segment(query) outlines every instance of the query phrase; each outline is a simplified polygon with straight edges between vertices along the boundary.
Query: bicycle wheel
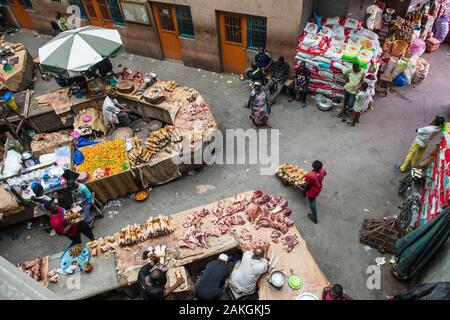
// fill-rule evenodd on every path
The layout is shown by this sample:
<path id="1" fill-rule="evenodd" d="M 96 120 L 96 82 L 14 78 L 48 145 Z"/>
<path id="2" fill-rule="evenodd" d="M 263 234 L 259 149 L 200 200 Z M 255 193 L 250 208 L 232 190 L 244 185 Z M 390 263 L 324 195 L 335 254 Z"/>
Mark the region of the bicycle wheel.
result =
<path id="1" fill-rule="evenodd" d="M 411 206 L 404 206 L 396 220 L 398 224 L 402 229 L 406 229 L 410 224 L 412 219 L 412 213 L 410 207 Z"/>
<path id="2" fill-rule="evenodd" d="M 409 173 L 405 178 L 399 181 L 400 183 L 398 191 L 399 194 L 402 195 L 406 192 L 411 183 L 411 176 Z"/>

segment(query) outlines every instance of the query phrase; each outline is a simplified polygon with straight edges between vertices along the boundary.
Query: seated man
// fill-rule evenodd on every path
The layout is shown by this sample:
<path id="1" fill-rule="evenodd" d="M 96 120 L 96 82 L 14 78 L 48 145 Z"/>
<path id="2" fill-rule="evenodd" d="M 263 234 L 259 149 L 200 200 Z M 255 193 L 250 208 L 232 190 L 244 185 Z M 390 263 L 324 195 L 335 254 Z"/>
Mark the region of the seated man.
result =
<path id="1" fill-rule="evenodd" d="M 96 64 L 90 68 L 89 67 L 88 74 L 91 76 L 96 77 L 100 76 L 104 77 L 105 76 L 109 73 L 113 71 L 113 66 L 110 60 L 111 59 L 104 59 Z"/>
<path id="2" fill-rule="evenodd" d="M 68 30 L 68 24 L 67 19 L 60 14 L 61 13 L 56 13 L 55 18 L 56 18 L 56 22 L 58 26 L 59 30 L 59 32 L 64 32 Z"/>
<path id="3" fill-rule="evenodd" d="M 273 63 L 271 67 L 271 77 L 269 81 L 266 86 L 266 91 L 270 93 L 273 89 L 274 93 L 270 95 L 270 100 L 271 104 L 275 103 L 276 99 L 281 92 L 283 88 L 284 84 L 287 79 L 289 75 L 289 64 L 285 62 L 284 57 L 280 56 L 277 62 Z"/>
<path id="4" fill-rule="evenodd" d="M 105 98 L 102 111 L 106 122 L 114 125 L 118 124 L 125 127 L 130 127 L 131 123 L 129 115 L 126 113 L 130 111 L 127 109 L 117 101 L 117 94 L 114 89 L 109 92 Z"/>
<path id="5" fill-rule="evenodd" d="M 272 59 L 268 52 L 266 52 L 264 47 L 260 47 L 252 62 L 252 65 L 256 64 L 256 67 L 262 70 L 264 76 L 265 75 L 269 72 L 269 71 L 272 64 Z M 248 68 L 245 70 L 245 74 L 247 78 L 251 80 L 251 77 L 248 75 L 251 73 L 255 70 L 257 70 L 252 67 Z M 243 76 L 241 76 L 241 80 L 243 80 Z"/>
<path id="6" fill-rule="evenodd" d="M 324 300 L 352 300 L 352 298 L 351 298 L 345 294 L 344 294 L 342 285 L 336 284 L 332 287 L 326 287 L 323 289 L 322 298 Z"/>
<path id="7" fill-rule="evenodd" d="M 167 289 L 165 288 L 167 281 L 166 273 L 158 268 L 151 270 L 157 262 L 157 258 L 153 257 L 150 257 L 151 261 L 140 269 L 138 275 L 138 282 L 140 286 L 142 297 L 145 300 L 163 300 L 181 285 L 185 282 L 183 278 L 177 278 L 175 284 L 171 287 Z"/>
<path id="8" fill-rule="evenodd" d="M 265 75 L 263 69 L 258 67 L 256 63 L 257 62 L 252 62 L 251 66 L 252 67 L 246 70 L 246 75 L 249 80 L 254 83 L 255 82 L 259 82 L 264 83 L 265 79 Z"/>
<path id="9" fill-rule="evenodd" d="M 253 253 L 250 251 L 245 251 L 243 255 L 239 268 L 234 270 L 231 274 L 229 284 L 230 287 L 236 292 L 243 295 L 249 295 L 255 292 L 257 283 L 262 274 L 266 272 L 268 268 L 268 264 L 267 257 L 268 245 L 264 248 L 260 247 L 255 249 Z"/>
<path id="10" fill-rule="evenodd" d="M 228 261 L 228 256 L 225 254 L 220 254 L 219 258 L 215 260 L 208 263 L 196 287 L 196 295 L 198 299 L 203 300 L 220 300 L 223 294 L 223 289 L 225 282 L 229 275 L 229 269 L 227 265 Z"/>
<path id="11" fill-rule="evenodd" d="M 288 100 L 290 102 L 294 101 L 294 96 L 296 100 L 301 100 L 302 106 L 304 109 L 306 106 L 306 101 L 308 90 L 310 78 L 311 74 L 304 61 L 303 60 L 300 64 L 295 66 L 295 75 L 294 82 L 290 84 L 289 89 L 288 87 L 288 92 L 290 96 Z"/>
<path id="12" fill-rule="evenodd" d="M 92 226 L 94 222 L 95 217 L 95 213 L 91 209 L 92 204 L 93 200 L 92 194 L 88 187 L 84 184 L 75 182 L 73 184 L 73 189 L 72 194 L 76 197 L 77 201 L 75 204 L 81 206 L 83 210 L 82 213 L 85 222 Z"/>

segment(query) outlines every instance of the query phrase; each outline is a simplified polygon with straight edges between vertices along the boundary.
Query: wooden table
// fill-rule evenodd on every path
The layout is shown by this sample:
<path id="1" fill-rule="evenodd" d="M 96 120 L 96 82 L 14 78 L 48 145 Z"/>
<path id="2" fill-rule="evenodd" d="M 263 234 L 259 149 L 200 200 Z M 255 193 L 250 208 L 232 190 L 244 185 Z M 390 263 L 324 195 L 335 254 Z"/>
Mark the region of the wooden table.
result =
<path id="1" fill-rule="evenodd" d="M 286 283 L 282 290 L 276 290 L 268 284 L 266 275 L 259 280 L 259 300 L 291 300 L 300 294 L 306 292 L 314 294 L 320 299 L 324 287 L 328 286 L 329 282 L 315 261 L 296 227 L 292 226 L 287 233 L 297 235 L 299 242 L 289 254 L 281 245 L 270 242 L 271 228 L 261 228 L 257 230 L 248 221 L 245 225 L 236 227 L 238 235 L 243 227 L 252 233 L 254 239 L 259 238 L 271 243 L 268 256 L 274 255 L 274 259 L 279 258 L 274 270 L 281 270 L 289 277 L 291 270 L 302 278 L 304 283 L 302 288 L 298 290 L 292 290 Z M 122 249 L 116 250 L 119 277 L 124 277 L 119 281 L 123 284 L 131 284 L 137 281 L 137 274 L 140 268 L 144 263 L 141 259 L 137 258 L 146 247 L 164 243 L 168 248 L 174 248 L 177 252 L 177 258 L 170 263 L 170 267 L 183 266 L 215 256 L 223 252 L 237 248 L 241 249 L 246 246 L 241 240 L 230 234 L 225 234 L 217 238 L 211 237 L 207 238 L 208 250 L 197 246 L 194 250 L 179 247 L 178 242 L 184 231 L 182 225 L 187 216 L 202 208 L 210 209 L 218 203 L 216 202 L 199 207 L 176 213 L 172 215 L 174 224 L 178 229 L 171 235 L 148 240 L 127 250 Z M 210 220 L 214 217 L 210 213 L 203 221 L 202 229 L 205 230 L 217 227 Z M 231 202 L 231 198 L 220 200 L 226 204 Z M 254 191 L 243 193 L 249 197 Z"/>
<path id="2" fill-rule="evenodd" d="M 28 51 L 24 48 L 16 52 L 14 56 L 7 58 L 9 60 L 15 57 L 20 58 L 17 64 L 13 66 L 15 68 L 10 72 L 5 72 L 1 66 L 0 71 L 0 77 L 6 80 L 2 83 L 0 83 L 0 89 L 7 89 L 13 92 L 22 91 L 28 88 L 32 84 L 33 80 L 33 76 L 34 66 L 32 58 Z M 10 43 L 13 47 L 19 44 L 14 44 Z"/>

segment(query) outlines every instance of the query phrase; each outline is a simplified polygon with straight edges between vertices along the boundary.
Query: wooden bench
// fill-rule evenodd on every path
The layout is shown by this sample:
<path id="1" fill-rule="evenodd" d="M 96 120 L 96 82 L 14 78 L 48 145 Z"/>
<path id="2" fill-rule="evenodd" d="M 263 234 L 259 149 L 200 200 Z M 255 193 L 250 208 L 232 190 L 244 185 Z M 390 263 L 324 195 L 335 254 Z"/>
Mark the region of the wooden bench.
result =
<path id="1" fill-rule="evenodd" d="M 288 79 L 284 82 L 282 91 L 287 89 L 294 81 L 293 79 Z M 268 73 L 265 77 L 266 83 L 267 84 L 271 77 L 270 73 L 269 75 Z"/>

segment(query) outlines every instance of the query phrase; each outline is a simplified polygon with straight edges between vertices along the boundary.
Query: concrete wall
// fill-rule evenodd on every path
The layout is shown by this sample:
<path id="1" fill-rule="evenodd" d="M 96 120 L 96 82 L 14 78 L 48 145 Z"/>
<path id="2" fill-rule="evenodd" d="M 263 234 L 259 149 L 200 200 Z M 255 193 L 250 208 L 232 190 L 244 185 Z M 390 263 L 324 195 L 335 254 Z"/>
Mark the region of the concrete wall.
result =
<path id="1" fill-rule="evenodd" d="M 170 3 L 190 6 L 193 21 L 195 36 L 195 40 L 186 39 L 182 39 L 181 43 L 184 63 L 187 65 L 219 72 L 222 70 L 220 59 L 219 33 L 217 25 L 217 13 L 221 11 L 268 17 L 267 18 L 267 48 L 273 57 L 277 57 L 281 55 L 285 56 L 288 61 L 292 60 L 295 52 L 297 37 L 299 33 L 302 14 L 303 1 L 283 0 L 249 1 L 236 0 L 218 1 L 192 0 L 167 0 L 165 1 L 152 1 L 156 2 Z M 248 49 L 247 54 L 249 63 L 255 54 L 254 51 Z"/>
<path id="2" fill-rule="evenodd" d="M 267 48 L 274 58 L 284 55 L 288 62 L 293 60 L 298 36 L 310 15 L 313 4 L 313 0 L 276 0 L 254 1 L 230 0 L 223 1 L 217 0 L 160 0 L 148 2 L 170 3 L 190 6 L 194 24 L 195 39 L 180 38 L 182 52 L 184 64 L 190 66 L 218 72 L 222 71 L 220 56 L 220 43 L 217 21 L 217 13 L 220 11 L 267 17 Z M 125 26 L 117 26 L 117 29 L 121 34 L 125 47 L 128 52 L 159 59 L 163 58 L 155 25 L 145 25 L 125 22 Z M 33 10 L 29 12 L 35 30 L 40 33 L 48 34 L 52 33 L 50 22 L 54 17 L 56 12 L 65 13 L 69 4 L 67 0 L 63 0 L 59 3 L 48 0 L 32 0 Z M 248 49 L 247 56 L 249 64 L 256 52 Z M 150 9 L 149 10 L 151 19 L 155 22 Z M 88 21 L 83 21 L 83 25 L 88 25 Z"/>
<path id="3" fill-rule="evenodd" d="M 369 5 L 373 4 L 374 0 L 315 0 L 315 8 L 318 14 L 322 16 L 331 17 L 337 16 L 342 17 L 348 16 L 352 18 L 364 21 L 366 17 L 366 10 Z"/>
<path id="4" fill-rule="evenodd" d="M 4 22 L 6 26 L 14 27 L 18 28 L 19 26 L 19 25 L 12 11 L 9 7 L 4 6 L 0 6 L 0 11 L 3 15 L 5 21 Z"/>
<path id="5" fill-rule="evenodd" d="M 314 8 L 314 0 L 303 0 L 303 4 L 301 16 L 300 27 L 300 32 L 302 32 L 307 22 L 311 17 L 312 12 Z"/>

